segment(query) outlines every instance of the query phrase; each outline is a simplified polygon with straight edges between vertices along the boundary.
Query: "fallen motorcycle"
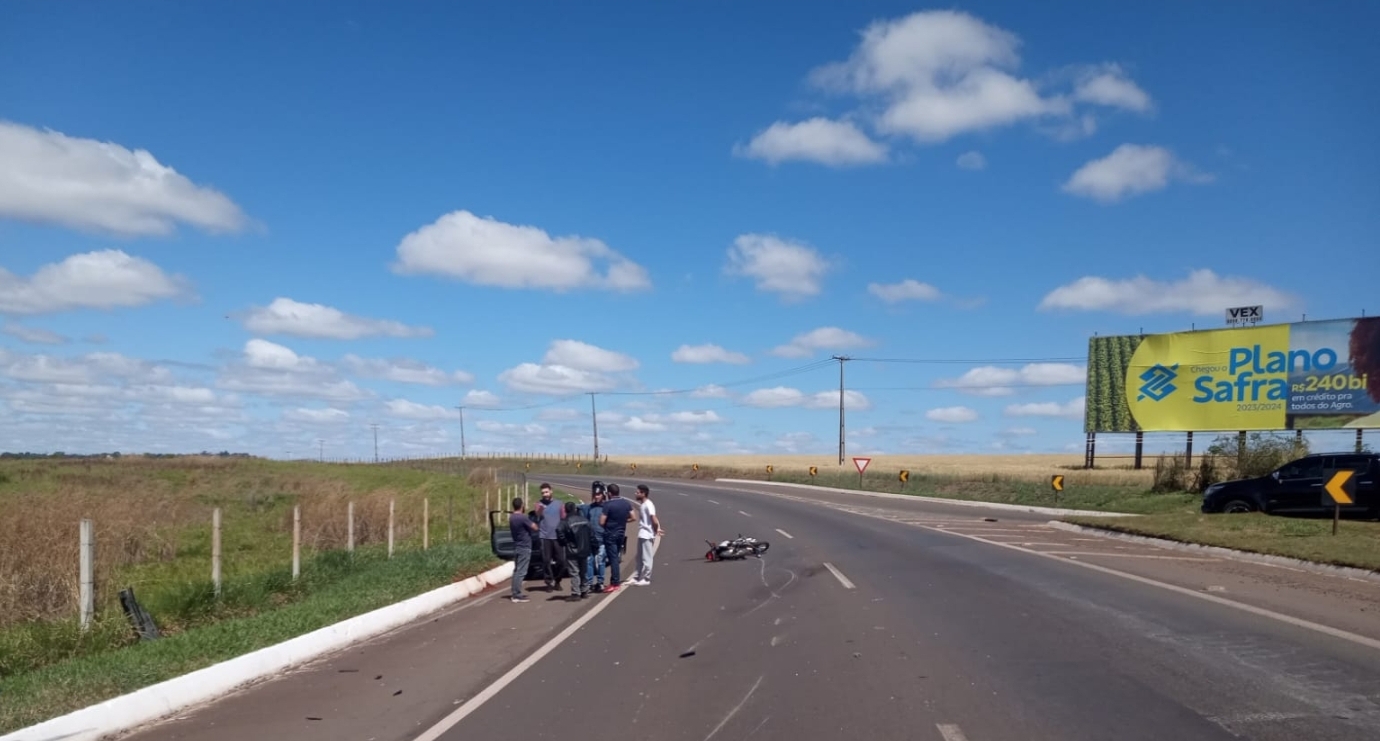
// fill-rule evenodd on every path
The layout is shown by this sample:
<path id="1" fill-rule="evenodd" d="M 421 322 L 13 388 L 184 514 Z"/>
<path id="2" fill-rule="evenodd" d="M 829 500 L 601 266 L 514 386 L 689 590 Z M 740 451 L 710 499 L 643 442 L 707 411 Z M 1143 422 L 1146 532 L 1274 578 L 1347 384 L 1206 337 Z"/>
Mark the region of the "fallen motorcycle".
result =
<path id="1" fill-rule="evenodd" d="M 770 546 L 769 542 L 750 537 L 745 537 L 740 534 L 737 538 L 723 541 L 716 543 L 708 540 L 704 541 L 711 547 L 705 554 L 707 560 L 712 561 L 735 560 L 743 559 L 750 555 L 759 557 L 768 550 Z"/>

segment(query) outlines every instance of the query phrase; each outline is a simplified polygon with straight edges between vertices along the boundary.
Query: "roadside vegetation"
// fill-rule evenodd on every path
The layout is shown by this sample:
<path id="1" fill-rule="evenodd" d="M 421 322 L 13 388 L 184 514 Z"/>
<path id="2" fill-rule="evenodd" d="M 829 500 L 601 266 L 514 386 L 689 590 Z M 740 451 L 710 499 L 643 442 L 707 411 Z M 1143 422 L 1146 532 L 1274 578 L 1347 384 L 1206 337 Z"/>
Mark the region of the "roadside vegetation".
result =
<path id="1" fill-rule="evenodd" d="M 1332 565 L 1347 566 L 1380 571 L 1380 523 L 1354 520 L 1342 520 L 1336 537 L 1331 535 L 1332 520 L 1328 518 L 1309 518 L 1265 515 L 1260 513 L 1207 515 L 1190 513 L 1172 513 L 1133 518 L 1094 518 L 1073 516 L 1064 518 L 1067 522 L 1119 532 L 1163 538 L 1179 542 L 1226 547 L 1254 553 L 1290 557 Z"/>
<path id="2" fill-rule="evenodd" d="M 475 469 L 466 476 L 404 468 L 198 457 L 147 459 L 128 456 L 118 460 L 0 460 L 0 734 L 310 631 L 478 573 L 499 563 L 489 554 L 486 506 L 498 503 L 498 485 L 491 470 Z M 96 618 L 84 632 L 78 623 L 79 522 L 83 517 L 94 520 Z M 129 588 L 155 621 L 162 638 L 141 641 L 119 605 L 118 592 Z M 217 598 L 211 580 L 211 512 L 222 509 L 222 593 Z M 301 507 L 302 556 L 300 577 L 291 578 L 293 507 Z M 347 505 L 354 502 L 356 551 L 347 554 Z M 389 502 L 394 508 L 394 556 L 387 558 Z M 423 502 L 429 511 L 428 550 L 422 550 Z"/>

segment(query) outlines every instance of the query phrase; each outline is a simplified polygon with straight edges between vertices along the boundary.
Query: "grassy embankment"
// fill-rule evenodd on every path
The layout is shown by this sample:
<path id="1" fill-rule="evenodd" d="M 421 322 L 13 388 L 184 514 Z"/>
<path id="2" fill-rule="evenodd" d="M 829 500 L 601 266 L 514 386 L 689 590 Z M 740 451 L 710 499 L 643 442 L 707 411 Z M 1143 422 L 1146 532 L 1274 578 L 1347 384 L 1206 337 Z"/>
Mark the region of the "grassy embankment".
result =
<path id="1" fill-rule="evenodd" d="M 478 573 L 497 564 L 488 549 L 484 491 L 496 488 L 480 471 L 470 478 L 400 468 L 197 458 L 110 461 L 0 461 L 0 727 L 0 734 L 260 648 Z M 95 521 L 97 618 L 85 634 L 77 626 L 78 521 L 85 516 Z M 130 586 L 166 637 L 139 643 L 118 605 L 118 591 Z M 222 508 L 223 588 L 217 599 L 210 581 L 211 510 Z M 290 576 L 293 505 L 301 507 L 303 553 L 300 579 Z M 347 501 L 355 505 L 356 552 L 345 553 Z M 395 503 L 395 556 L 386 557 L 389 500 Z M 422 551 L 422 500 L 429 502 L 429 550 Z"/>
<path id="2" fill-rule="evenodd" d="M 1091 518 L 1069 517 L 1063 519 L 1077 524 L 1120 532 L 1162 538 L 1180 542 L 1224 547 L 1262 554 L 1283 556 L 1321 563 L 1380 571 L 1380 523 L 1354 520 L 1342 520 L 1336 537 L 1331 535 L 1332 519 L 1277 516 L 1259 514 L 1207 515 L 1196 513 L 1170 513 L 1136 518 Z"/>

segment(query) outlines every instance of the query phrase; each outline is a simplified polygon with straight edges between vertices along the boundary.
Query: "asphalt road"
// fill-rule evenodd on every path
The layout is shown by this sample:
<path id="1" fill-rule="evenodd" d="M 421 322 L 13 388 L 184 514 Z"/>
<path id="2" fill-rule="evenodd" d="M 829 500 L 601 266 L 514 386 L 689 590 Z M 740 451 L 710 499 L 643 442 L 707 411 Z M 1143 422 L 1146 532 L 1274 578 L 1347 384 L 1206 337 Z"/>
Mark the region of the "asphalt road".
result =
<path id="1" fill-rule="evenodd" d="M 653 586 L 624 588 L 599 614 L 462 718 L 447 720 L 426 736 L 450 740 L 490 738 L 559 739 L 771 740 L 845 738 L 1013 741 L 1096 739 L 1257 739 L 1380 739 L 1380 649 L 1118 576 L 904 522 L 880 519 L 807 502 L 677 482 L 659 482 L 653 492 L 668 530 L 657 553 Z M 705 541 L 741 533 L 772 541 L 765 558 L 708 564 Z M 581 490 L 589 479 L 551 478 Z M 983 513 L 966 510 L 960 515 L 978 521 Z"/>

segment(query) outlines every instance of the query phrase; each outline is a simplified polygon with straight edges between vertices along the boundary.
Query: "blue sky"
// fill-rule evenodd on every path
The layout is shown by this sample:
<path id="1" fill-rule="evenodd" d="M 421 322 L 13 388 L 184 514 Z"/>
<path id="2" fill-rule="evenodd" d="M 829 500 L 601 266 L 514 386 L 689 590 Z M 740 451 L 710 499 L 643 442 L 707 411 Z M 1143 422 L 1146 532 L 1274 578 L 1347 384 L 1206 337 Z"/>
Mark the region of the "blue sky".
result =
<path id="1" fill-rule="evenodd" d="M 449 3 L 9 3 L 0 31 L 0 450 L 240 450 L 266 455 L 371 455 L 374 422 L 385 455 L 441 454 L 459 449 L 458 404 L 465 404 L 468 449 L 586 453 L 591 447 L 588 391 L 598 391 L 602 453 L 837 452 L 837 366 L 829 355 L 958 363 L 848 363 L 850 452 L 906 453 L 1081 450 L 1082 360 L 1089 335 L 1220 326 L 1225 306 L 1264 303 L 1267 323 L 1380 311 L 1368 280 L 1380 266 L 1380 142 L 1371 131 L 1380 100 L 1365 76 L 1380 60 L 1367 32 L 1380 17 L 1373 3 L 1338 3 L 1325 15 L 1280 2 L 1242 4 L 1158 3 L 1139 7 L 991 2 L 949 6 L 872 2 L 744 6 L 740 3 L 476 6 Z"/>

